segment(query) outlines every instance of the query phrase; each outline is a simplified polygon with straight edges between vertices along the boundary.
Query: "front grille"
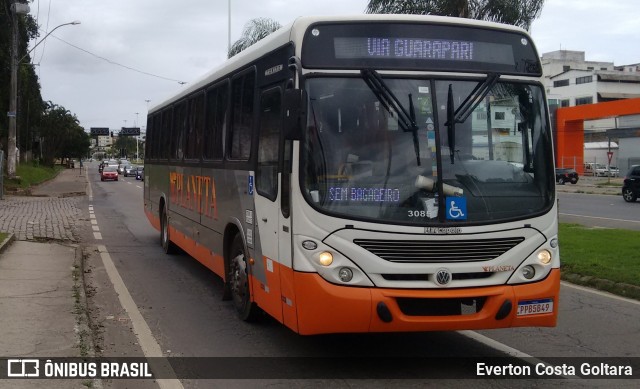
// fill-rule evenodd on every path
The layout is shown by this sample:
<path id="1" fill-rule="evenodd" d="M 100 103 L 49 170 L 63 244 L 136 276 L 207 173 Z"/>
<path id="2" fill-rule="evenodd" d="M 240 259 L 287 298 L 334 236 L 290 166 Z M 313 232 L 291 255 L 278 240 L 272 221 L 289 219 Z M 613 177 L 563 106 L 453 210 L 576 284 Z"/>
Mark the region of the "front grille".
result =
<path id="1" fill-rule="evenodd" d="M 497 258 L 523 241 L 523 237 L 464 240 L 381 240 L 355 239 L 354 243 L 376 255 L 388 261 L 398 263 L 433 263 L 487 261 Z"/>

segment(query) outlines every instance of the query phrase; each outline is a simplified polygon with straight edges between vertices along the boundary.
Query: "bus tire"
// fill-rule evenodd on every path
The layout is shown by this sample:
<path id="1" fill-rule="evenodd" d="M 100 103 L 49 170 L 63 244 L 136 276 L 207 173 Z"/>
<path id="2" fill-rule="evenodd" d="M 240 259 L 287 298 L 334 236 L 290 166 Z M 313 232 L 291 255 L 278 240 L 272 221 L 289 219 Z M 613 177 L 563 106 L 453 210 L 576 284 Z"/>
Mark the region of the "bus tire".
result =
<path id="1" fill-rule="evenodd" d="M 170 255 L 176 253 L 177 249 L 174 243 L 170 241 L 169 224 L 169 220 L 168 215 L 165 208 L 162 206 L 160 219 L 161 221 L 161 245 L 165 253 Z"/>
<path id="2" fill-rule="evenodd" d="M 255 303 L 251 301 L 248 261 L 242 238 L 240 234 L 236 234 L 232 242 L 229 252 L 229 271 L 227 281 L 231 294 L 231 298 L 239 318 L 245 321 L 254 321 L 258 319 L 259 309 Z"/>

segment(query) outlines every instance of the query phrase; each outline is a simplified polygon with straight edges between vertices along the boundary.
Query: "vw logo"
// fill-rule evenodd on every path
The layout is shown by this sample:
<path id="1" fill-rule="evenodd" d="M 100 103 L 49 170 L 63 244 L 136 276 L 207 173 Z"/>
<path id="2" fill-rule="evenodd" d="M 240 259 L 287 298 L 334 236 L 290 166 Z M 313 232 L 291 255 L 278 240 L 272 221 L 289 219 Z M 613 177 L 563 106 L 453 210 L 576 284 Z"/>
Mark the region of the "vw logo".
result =
<path id="1" fill-rule="evenodd" d="M 435 278 L 434 278 L 437 285 L 441 286 L 445 286 L 449 284 L 451 282 L 452 278 L 451 272 L 447 269 L 439 269 L 435 274 Z"/>

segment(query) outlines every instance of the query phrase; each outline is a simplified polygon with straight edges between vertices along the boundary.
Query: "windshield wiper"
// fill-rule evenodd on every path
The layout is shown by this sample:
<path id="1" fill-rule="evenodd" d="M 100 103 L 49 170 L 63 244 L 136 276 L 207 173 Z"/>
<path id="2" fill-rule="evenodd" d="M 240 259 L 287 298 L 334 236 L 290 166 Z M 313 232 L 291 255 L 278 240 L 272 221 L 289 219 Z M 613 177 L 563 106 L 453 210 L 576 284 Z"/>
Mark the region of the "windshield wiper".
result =
<path id="1" fill-rule="evenodd" d="M 409 101 L 409 113 L 404 107 L 395 95 L 387 85 L 377 71 L 370 69 L 362 69 L 361 74 L 365 82 L 374 93 L 386 110 L 391 113 L 395 110 L 398 120 L 398 124 L 404 132 L 412 132 L 415 154 L 416 152 L 417 165 L 420 166 L 419 147 L 417 132 L 418 128 L 416 123 L 415 112 L 411 94 L 408 95 Z"/>
<path id="2" fill-rule="evenodd" d="M 490 73 L 484 81 L 476 85 L 476 86 L 465 99 L 459 107 L 454 111 L 452 84 L 449 84 L 447 103 L 447 121 L 445 124 L 448 130 L 448 142 L 450 153 L 451 163 L 454 164 L 455 142 L 455 124 L 465 122 L 469 116 L 489 93 L 500 77 L 500 74 L 494 73 Z"/>

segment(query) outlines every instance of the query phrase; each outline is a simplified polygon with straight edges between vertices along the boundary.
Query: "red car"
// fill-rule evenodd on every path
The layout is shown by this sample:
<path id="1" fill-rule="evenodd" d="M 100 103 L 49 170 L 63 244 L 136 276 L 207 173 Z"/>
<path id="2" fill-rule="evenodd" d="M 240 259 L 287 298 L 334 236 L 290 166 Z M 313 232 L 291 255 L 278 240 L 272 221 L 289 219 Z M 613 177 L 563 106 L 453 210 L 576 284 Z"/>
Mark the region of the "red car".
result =
<path id="1" fill-rule="evenodd" d="M 113 180 L 118 181 L 118 176 L 117 167 L 115 166 L 105 166 L 102 172 L 101 173 L 101 181 L 109 180 Z"/>

